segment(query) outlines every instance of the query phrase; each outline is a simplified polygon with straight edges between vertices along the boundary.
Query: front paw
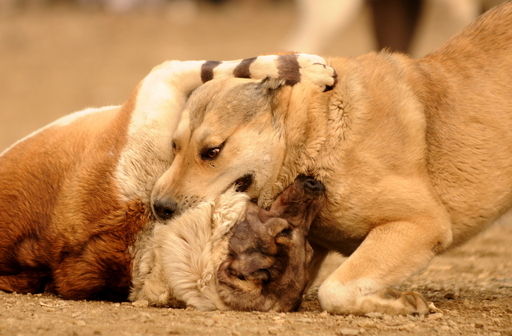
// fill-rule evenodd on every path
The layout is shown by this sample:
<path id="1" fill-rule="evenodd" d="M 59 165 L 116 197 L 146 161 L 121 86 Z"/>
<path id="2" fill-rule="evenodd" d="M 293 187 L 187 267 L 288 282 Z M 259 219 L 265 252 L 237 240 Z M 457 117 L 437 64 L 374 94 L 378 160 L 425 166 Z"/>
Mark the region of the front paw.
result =
<path id="1" fill-rule="evenodd" d="M 335 69 L 327 65 L 325 59 L 321 57 L 316 55 L 306 54 L 297 54 L 297 60 L 300 66 L 301 82 L 310 82 L 315 85 L 318 86 L 321 91 L 325 92 L 333 89 L 337 83 L 337 73 Z"/>
<path id="2" fill-rule="evenodd" d="M 391 315 L 425 315 L 429 313 L 429 305 L 425 298 L 419 293 L 411 291 L 407 292 L 402 292 L 393 288 L 387 288 L 369 296 L 365 303 L 369 311 L 374 311 L 384 313 Z"/>
<path id="3" fill-rule="evenodd" d="M 375 283 L 367 279 L 365 280 L 361 279 L 349 285 L 345 285 L 327 281 L 319 287 L 318 297 L 322 308 L 332 314 L 343 314 L 364 315 L 370 313 L 379 313 L 391 315 L 424 315 L 429 313 L 429 308 L 428 303 L 421 294 L 414 292 L 401 292 L 395 289 L 390 288 L 374 291 L 370 288 L 375 288 Z"/>

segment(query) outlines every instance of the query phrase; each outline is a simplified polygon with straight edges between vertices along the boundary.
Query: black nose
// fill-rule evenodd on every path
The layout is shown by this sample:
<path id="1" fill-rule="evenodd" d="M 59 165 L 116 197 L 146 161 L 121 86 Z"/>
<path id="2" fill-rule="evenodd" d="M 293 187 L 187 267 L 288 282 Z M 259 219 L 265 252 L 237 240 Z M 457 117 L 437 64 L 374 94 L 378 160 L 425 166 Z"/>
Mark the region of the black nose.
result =
<path id="1" fill-rule="evenodd" d="M 154 201 L 153 206 L 153 211 L 154 213 L 159 219 L 166 220 L 170 219 L 176 211 L 177 209 L 177 204 L 176 202 L 172 200 L 159 199 Z"/>
<path id="2" fill-rule="evenodd" d="M 299 176 L 298 179 L 300 179 L 305 190 L 307 192 L 314 194 L 319 194 L 324 192 L 325 191 L 325 187 L 322 182 L 318 181 L 311 177 L 307 176 Z"/>

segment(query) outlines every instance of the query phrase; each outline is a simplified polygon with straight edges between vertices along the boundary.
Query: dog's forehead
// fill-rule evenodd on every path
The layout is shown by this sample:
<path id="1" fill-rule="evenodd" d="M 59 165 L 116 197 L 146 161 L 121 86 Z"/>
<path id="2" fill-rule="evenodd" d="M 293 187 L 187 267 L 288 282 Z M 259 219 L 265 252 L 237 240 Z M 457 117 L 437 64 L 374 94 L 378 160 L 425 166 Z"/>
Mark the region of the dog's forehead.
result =
<path id="1" fill-rule="evenodd" d="M 260 111 L 268 108 L 269 104 L 264 90 L 262 90 L 260 84 L 262 82 L 250 79 L 230 78 L 212 80 L 204 84 L 193 92 L 187 102 L 186 108 L 188 111 L 191 132 L 193 132 L 207 119 L 214 121 L 218 125 L 225 125 L 235 123 L 245 122 L 251 119 Z"/>

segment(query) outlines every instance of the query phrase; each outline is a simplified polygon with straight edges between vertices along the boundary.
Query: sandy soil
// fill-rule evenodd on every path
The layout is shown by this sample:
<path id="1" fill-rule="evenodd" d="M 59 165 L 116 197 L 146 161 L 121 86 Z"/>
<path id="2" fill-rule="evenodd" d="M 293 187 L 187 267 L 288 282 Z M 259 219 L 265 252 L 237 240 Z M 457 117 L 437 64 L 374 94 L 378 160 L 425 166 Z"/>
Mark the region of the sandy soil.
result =
<path id="1" fill-rule="evenodd" d="M 74 7 L 35 8 L 21 12 L 0 12 L 0 152 L 18 139 L 63 115 L 88 106 L 101 106 L 122 103 L 140 79 L 155 65 L 167 59 L 237 59 L 278 50 L 294 23 L 294 9 L 291 2 L 268 3 L 261 2 L 240 2 L 218 8 L 203 4 L 195 17 L 186 22 L 174 18 L 172 7 L 155 12 L 121 16 L 95 11 L 84 11 Z M 50 295 L 25 295 L 0 293 L 0 335 L 337 335 L 512 335 L 512 225 L 510 220 L 495 226 L 469 243 L 434 260 L 428 270 L 407 282 L 402 288 L 412 288 L 424 294 L 438 309 L 437 313 L 424 317 L 393 317 L 374 314 L 366 317 L 334 316 L 322 312 L 313 296 L 303 304 L 300 312 L 284 314 L 273 313 L 201 312 L 179 309 L 149 308 L 141 304 L 80 301 L 65 301 Z M 327 54 L 346 56 L 357 55 L 371 50 L 374 40 L 369 34 L 368 17 L 366 11 L 328 47 Z"/>
<path id="2" fill-rule="evenodd" d="M 142 302 L 130 303 L 121 303 L 86 301 L 66 301 L 47 294 L 28 295 L 0 293 L 0 335 L 124 335 L 128 336 L 151 335 L 327 335 L 480 335 L 512 336 L 512 225 L 504 223 L 493 227 L 466 245 L 436 258 L 425 272 L 409 280 L 402 288 L 412 288 L 424 294 L 437 307 L 437 312 L 426 317 L 404 316 L 393 317 L 379 314 L 370 314 L 364 317 L 330 315 L 322 311 L 313 296 L 303 303 L 300 311 L 295 313 L 227 312 L 199 312 L 187 309 L 151 308 Z"/>

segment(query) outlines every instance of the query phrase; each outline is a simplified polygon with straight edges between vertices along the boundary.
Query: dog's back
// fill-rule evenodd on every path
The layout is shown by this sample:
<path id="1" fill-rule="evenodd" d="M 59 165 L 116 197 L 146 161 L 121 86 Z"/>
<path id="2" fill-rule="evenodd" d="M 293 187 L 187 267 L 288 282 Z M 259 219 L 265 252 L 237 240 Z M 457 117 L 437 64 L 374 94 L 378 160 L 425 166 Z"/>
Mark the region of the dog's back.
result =
<path id="1" fill-rule="evenodd" d="M 435 52 L 421 59 L 412 59 L 404 55 L 386 52 L 372 53 L 351 59 L 333 58 L 328 61 L 340 73 L 339 84 L 331 101 L 341 100 L 348 106 L 344 120 L 349 124 L 342 135 L 351 148 L 360 143 L 378 159 L 380 166 L 391 167 L 397 162 L 401 163 L 401 175 L 406 168 L 412 175 L 417 169 L 410 163 L 427 161 L 429 180 L 452 219 L 453 246 L 462 243 L 486 227 L 506 212 L 512 203 L 512 132 L 512 62 L 512 3 L 508 2 L 490 11 L 451 39 Z M 342 148 L 335 137 L 329 148 Z M 380 172 L 373 166 L 368 176 L 377 176 Z M 362 166 L 354 172 L 354 179 L 362 175 Z M 355 183 L 359 191 L 363 188 L 361 183 Z M 348 180 L 348 172 L 343 172 L 344 180 Z"/>
<path id="2" fill-rule="evenodd" d="M 484 14 L 481 18 L 450 40 L 439 50 L 419 61 L 418 65 L 422 76 L 422 88 L 416 91 L 424 106 L 427 122 L 427 138 L 431 177 L 433 184 L 452 217 L 454 245 L 466 240 L 501 216 L 512 204 L 512 103 L 512 5 L 510 2 Z"/>
<path id="3" fill-rule="evenodd" d="M 117 108 L 105 108 L 98 110 L 88 110 L 65 117 L 24 139 L 0 156 L 0 230 L 3 234 L 0 238 L 0 289 L 21 292 L 37 292 L 51 289 L 55 286 L 64 297 L 104 297 L 117 300 L 126 297 L 130 284 L 129 257 L 124 246 L 115 242 L 132 243 L 136 233 L 147 220 L 129 219 L 130 213 L 140 217 L 142 204 L 126 204 L 116 197 L 119 193 L 112 177 L 125 141 L 130 114 Z M 115 271 L 106 268 L 118 264 L 126 267 Z M 119 235 L 119 239 L 107 240 L 102 234 L 113 236 Z M 110 281 L 115 285 L 110 289 L 106 281 Z M 124 287 L 123 293 L 117 292 Z"/>

